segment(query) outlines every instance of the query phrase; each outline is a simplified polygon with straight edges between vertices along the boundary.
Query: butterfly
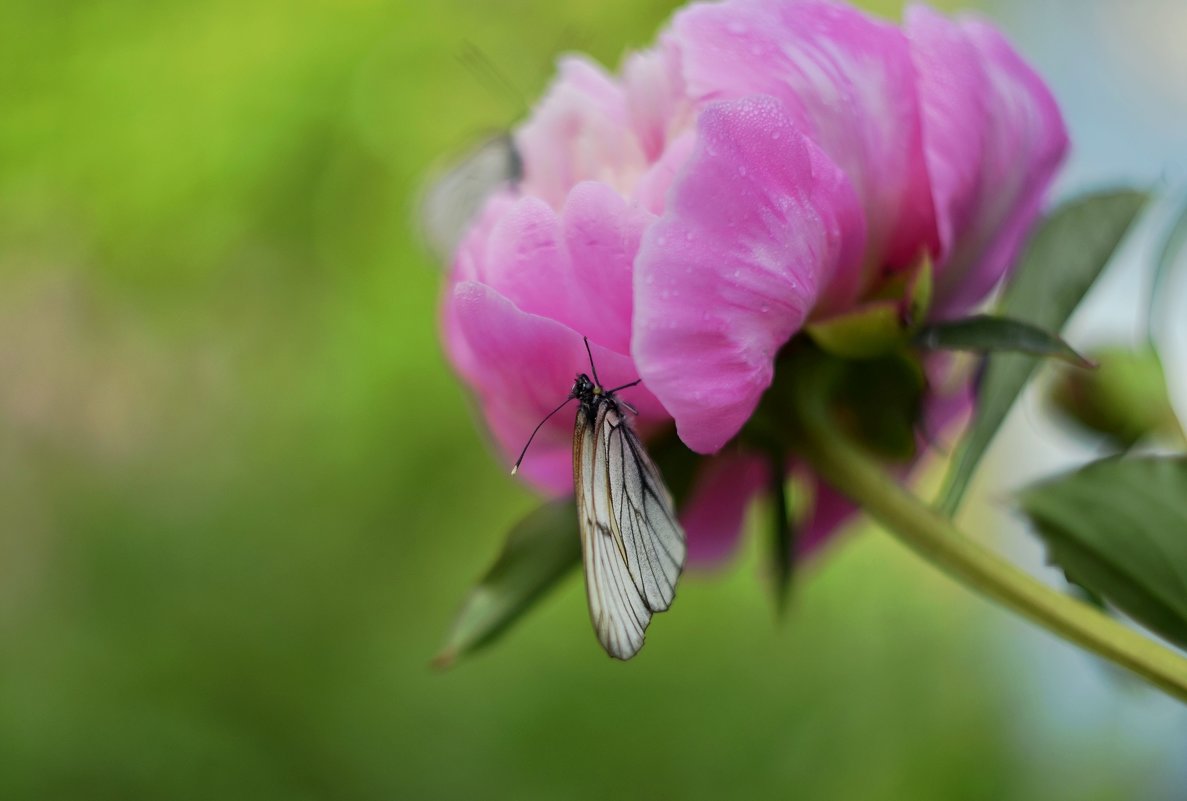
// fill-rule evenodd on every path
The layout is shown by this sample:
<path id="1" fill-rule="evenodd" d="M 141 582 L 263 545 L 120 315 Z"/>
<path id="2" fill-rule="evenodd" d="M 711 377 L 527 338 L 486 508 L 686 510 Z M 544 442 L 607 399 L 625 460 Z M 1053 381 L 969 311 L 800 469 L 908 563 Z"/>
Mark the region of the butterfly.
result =
<path id="1" fill-rule="evenodd" d="M 639 413 L 630 403 L 617 397 L 615 393 L 640 384 L 641 379 L 606 391 L 598 378 L 587 338 L 585 344 L 593 377 L 579 372 L 566 400 L 546 416 L 534 430 L 511 473 L 516 473 L 533 438 L 547 420 L 575 399 L 579 402 L 573 436 L 573 468 L 577 509 L 590 614 L 599 641 L 610 656 L 626 661 L 641 649 L 652 614 L 664 611 L 671 605 L 686 556 L 685 534 L 677 519 L 670 494 L 658 470 L 623 412 Z"/>
<path id="2" fill-rule="evenodd" d="M 460 162 L 447 171 L 421 192 L 419 218 L 422 237 L 441 264 L 450 265 L 457 247 L 487 200 L 499 191 L 514 190 L 525 175 L 523 160 L 510 133 L 501 133 L 487 139 Z"/>

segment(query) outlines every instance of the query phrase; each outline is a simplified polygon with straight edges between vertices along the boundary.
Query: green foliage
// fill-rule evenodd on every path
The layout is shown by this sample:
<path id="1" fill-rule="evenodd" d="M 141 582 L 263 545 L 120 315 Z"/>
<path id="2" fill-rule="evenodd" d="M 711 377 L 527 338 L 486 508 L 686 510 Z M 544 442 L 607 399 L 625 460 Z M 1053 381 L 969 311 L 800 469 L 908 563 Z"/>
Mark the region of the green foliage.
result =
<path id="1" fill-rule="evenodd" d="M 1187 446 L 1187 438 L 1170 399 L 1161 357 L 1152 347 L 1136 349 L 1108 348 L 1093 352 L 1092 356 L 1100 368 L 1094 371 L 1069 371 L 1059 377 L 1051 392 L 1052 405 L 1064 418 L 1084 430 L 1104 437 L 1116 447 L 1125 450 L 1147 437 Z"/>
<path id="2" fill-rule="evenodd" d="M 1059 332 L 1114 253 L 1148 196 L 1131 190 L 1093 194 L 1069 202 L 1049 215 L 1032 237 L 999 306 L 999 313 L 1051 332 Z M 1014 402 L 1036 368 L 1036 358 L 1017 354 L 998 354 L 987 357 L 977 394 L 977 408 L 972 424 L 954 458 L 939 505 L 947 514 L 954 514 L 980 460 Z"/>
<path id="3" fill-rule="evenodd" d="M 1148 457 L 1131 459 L 1107 459 L 1026 490 L 1021 497 L 1022 507 L 1048 546 L 1051 561 L 1060 566 L 1077 584 L 1096 594 L 1144 625 L 1181 646 L 1187 646 L 1187 457 L 1167 458 Z"/>
<path id="4" fill-rule="evenodd" d="M 967 318 L 928 325 L 919 331 L 915 338 L 916 344 L 925 349 L 968 351 L 982 353 L 1022 353 L 1034 356 L 1060 359 L 1080 367 L 1089 368 L 1095 365 L 1079 354 L 1059 336 L 1031 324 L 1009 318 L 984 315 L 975 315 Z"/>
<path id="5" fill-rule="evenodd" d="M 513 527 L 497 559 L 466 597 L 461 610 L 450 631 L 445 645 L 435 661 L 440 667 L 449 667 L 459 658 L 490 642 L 528 610 L 558 582 L 580 563 L 581 557 L 577 512 L 572 502 L 552 502 L 536 509 Z"/>

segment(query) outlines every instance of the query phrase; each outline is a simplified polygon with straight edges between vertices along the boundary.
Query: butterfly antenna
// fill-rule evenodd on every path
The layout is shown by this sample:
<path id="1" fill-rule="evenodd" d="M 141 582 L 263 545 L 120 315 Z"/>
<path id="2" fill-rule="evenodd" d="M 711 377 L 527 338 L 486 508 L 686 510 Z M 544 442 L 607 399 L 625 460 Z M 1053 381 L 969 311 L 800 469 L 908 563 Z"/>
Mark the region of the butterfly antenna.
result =
<path id="1" fill-rule="evenodd" d="M 481 83 L 494 94 L 500 94 L 517 106 L 517 114 L 524 114 L 529 107 L 524 95 L 503 71 L 499 69 L 483 50 L 469 40 L 463 40 L 461 50 L 458 55 L 458 59 L 472 74 Z"/>
<path id="2" fill-rule="evenodd" d="M 642 379 L 638 379 L 634 381 L 617 387 L 606 391 L 606 394 L 613 394 L 618 392 L 618 391 L 636 386 L 641 383 L 642 383 Z"/>
<path id="3" fill-rule="evenodd" d="M 560 405 L 543 418 L 533 431 L 515 463 L 511 472 L 512 476 L 516 474 L 534 437 L 545 423 L 554 415 L 562 409 L 571 401 L 575 399 L 574 397 L 569 397 Z"/>
<path id="4" fill-rule="evenodd" d="M 583 337 L 584 342 L 596 386 L 601 387 L 602 385 L 600 380 L 598 377 L 592 356 L 590 345 L 587 337 Z"/>

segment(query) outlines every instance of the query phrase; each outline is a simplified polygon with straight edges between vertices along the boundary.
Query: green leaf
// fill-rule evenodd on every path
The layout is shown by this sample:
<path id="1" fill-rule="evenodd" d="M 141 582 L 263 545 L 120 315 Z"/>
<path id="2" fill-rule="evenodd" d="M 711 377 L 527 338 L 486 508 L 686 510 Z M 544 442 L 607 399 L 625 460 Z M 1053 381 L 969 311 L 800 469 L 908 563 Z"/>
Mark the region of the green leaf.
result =
<path id="1" fill-rule="evenodd" d="M 1164 309 L 1167 304 L 1164 295 L 1164 283 L 1172 267 L 1187 244 L 1187 198 L 1185 198 L 1182 209 L 1165 240 L 1155 267 L 1154 275 L 1151 282 L 1149 299 L 1147 307 L 1147 338 L 1153 341 L 1156 324 L 1159 318 L 1158 299 L 1164 297 Z"/>
<path id="2" fill-rule="evenodd" d="M 976 315 L 967 318 L 930 325 L 922 328 L 915 338 L 915 343 L 924 349 L 943 350 L 957 350 L 987 353 L 992 352 L 1010 352 L 1030 354 L 1034 356 L 1059 358 L 1080 367 L 1094 367 L 1093 363 L 1079 354 L 1057 335 L 1025 322 L 1009 318 L 984 315 Z"/>
<path id="3" fill-rule="evenodd" d="M 999 307 L 1000 314 L 1058 333 L 1106 265 L 1147 198 L 1145 193 L 1130 190 L 1095 194 L 1069 202 L 1050 215 L 1033 236 Z M 982 456 L 1036 365 L 1035 357 L 1015 354 L 998 354 L 987 357 L 978 393 L 976 416 L 951 465 L 939 505 L 944 514 L 953 515 Z"/>
<path id="4" fill-rule="evenodd" d="M 1079 584 L 1152 630 L 1181 646 L 1187 646 L 1187 457 L 1150 457 L 1135 459 L 1107 459 L 1024 491 L 1020 504 L 1048 546 L 1050 558 Z"/>
<path id="5" fill-rule="evenodd" d="M 573 501 L 548 502 L 532 512 L 512 529 L 498 558 L 467 596 L 434 663 L 437 667 L 449 667 L 460 657 L 491 643 L 580 562 L 581 553 L 577 516 Z"/>

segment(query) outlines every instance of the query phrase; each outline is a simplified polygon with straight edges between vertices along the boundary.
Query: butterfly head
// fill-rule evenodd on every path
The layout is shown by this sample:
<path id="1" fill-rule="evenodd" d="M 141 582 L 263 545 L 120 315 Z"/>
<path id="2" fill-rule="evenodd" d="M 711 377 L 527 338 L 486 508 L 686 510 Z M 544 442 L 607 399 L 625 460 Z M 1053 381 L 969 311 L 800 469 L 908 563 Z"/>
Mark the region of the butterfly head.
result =
<path id="1" fill-rule="evenodd" d="M 595 397 L 604 395 L 604 390 L 593 381 L 587 374 L 582 373 L 577 375 L 573 386 L 570 393 L 570 399 L 577 399 L 587 403 Z"/>

